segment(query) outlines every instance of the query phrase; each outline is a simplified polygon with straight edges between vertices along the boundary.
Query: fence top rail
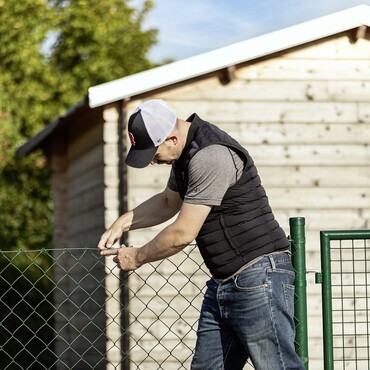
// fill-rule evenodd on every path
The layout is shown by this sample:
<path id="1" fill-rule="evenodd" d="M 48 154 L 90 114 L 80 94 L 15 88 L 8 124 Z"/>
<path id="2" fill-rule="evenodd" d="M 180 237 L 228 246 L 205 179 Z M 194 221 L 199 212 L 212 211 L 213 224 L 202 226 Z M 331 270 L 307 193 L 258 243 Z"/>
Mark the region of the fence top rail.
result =
<path id="1" fill-rule="evenodd" d="M 39 253 L 48 252 L 46 253 L 58 251 L 64 252 L 65 251 L 71 252 L 76 251 L 94 251 L 98 252 L 100 250 L 96 247 L 92 248 L 93 247 L 77 247 L 69 248 L 65 247 L 67 248 L 50 248 L 30 249 L 25 249 L 21 248 L 12 250 L 0 250 L 0 253 L 12 253 L 16 254 L 25 253 L 35 253 L 35 252 Z"/>
<path id="2" fill-rule="evenodd" d="M 75 251 L 86 251 L 99 252 L 99 250 L 96 246 L 94 247 L 78 247 L 50 248 L 44 248 L 32 249 L 20 248 L 12 250 L 0 250 L 0 254 L 10 253 L 14 254 L 29 253 L 41 253 L 48 252 L 46 253 L 55 252 L 69 252 L 71 253 Z M 191 243 L 187 246 L 190 247 L 196 247 L 196 243 Z M 111 247 L 114 249 L 118 249 L 121 247 Z"/>
<path id="3" fill-rule="evenodd" d="M 322 239 L 323 238 L 331 240 L 349 240 L 366 239 L 370 239 L 370 229 L 368 230 L 338 230 L 320 231 L 320 235 Z"/>

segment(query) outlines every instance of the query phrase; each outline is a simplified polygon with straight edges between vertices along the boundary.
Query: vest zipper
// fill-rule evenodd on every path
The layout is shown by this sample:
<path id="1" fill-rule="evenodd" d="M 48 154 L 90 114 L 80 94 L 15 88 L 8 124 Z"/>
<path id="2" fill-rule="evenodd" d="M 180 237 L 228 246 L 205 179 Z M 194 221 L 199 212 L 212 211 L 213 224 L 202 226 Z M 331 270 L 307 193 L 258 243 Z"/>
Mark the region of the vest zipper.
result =
<path id="1" fill-rule="evenodd" d="M 239 256 L 239 257 L 243 257 L 242 256 L 239 249 L 238 248 L 234 243 L 232 240 L 231 236 L 229 234 L 228 229 L 225 224 L 223 215 L 220 215 L 220 221 L 225 237 L 225 239 L 229 242 L 230 246 L 235 252 L 235 254 Z"/>

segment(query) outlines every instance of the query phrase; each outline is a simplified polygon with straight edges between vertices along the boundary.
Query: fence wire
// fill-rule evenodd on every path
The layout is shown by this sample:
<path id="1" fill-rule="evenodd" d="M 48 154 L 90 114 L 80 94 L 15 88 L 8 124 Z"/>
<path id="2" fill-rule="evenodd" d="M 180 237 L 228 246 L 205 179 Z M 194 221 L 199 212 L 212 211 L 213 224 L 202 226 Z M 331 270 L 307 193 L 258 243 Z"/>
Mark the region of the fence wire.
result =
<path id="1" fill-rule="evenodd" d="M 0 251 L 0 323 L 0 370 L 48 369 L 57 370 L 73 369 L 78 370 L 92 369 L 143 370 L 172 370 L 189 368 L 195 344 L 197 324 L 206 283 L 210 276 L 199 253 L 197 246 L 193 244 L 170 258 L 143 266 L 135 272 L 123 273 L 116 266 L 111 257 L 101 257 L 97 248 L 35 250 Z M 304 246 L 304 219 L 298 218 L 293 222 L 292 233 L 293 258 L 298 279 L 298 287 L 305 285 Z M 300 313 L 296 320 L 300 327 L 300 338 L 296 346 L 300 350 L 307 346 L 306 308 L 301 306 Z M 305 304 L 305 290 L 299 289 L 295 299 Z M 301 355 L 307 360 L 305 350 Z M 247 363 L 245 369 L 251 369 Z"/>
<path id="2" fill-rule="evenodd" d="M 351 241 L 338 241 L 331 246 L 332 263 L 332 285 L 334 356 L 334 360 L 337 364 L 336 369 L 370 369 L 370 345 L 369 341 L 370 331 L 369 310 L 370 298 L 369 275 L 370 271 L 367 253 L 366 240 L 358 241 L 353 240 Z"/>
<path id="3" fill-rule="evenodd" d="M 370 241 L 370 230 L 347 232 L 336 231 L 328 231 L 322 232 L 323 294 L 323 309 L 324 329 L 325 369 L 348 370 L 370 370 L 370 263 L 370 253 L 368 249 Z"/>
<path id="4" fill-rule="evenodd" d="M 184 369 L 189 367 L 195 342 L 197 321 L 204 288 L 208 275 L 195 245 L 191 245 L 175 256 L 157 263 L 145 265 L 138 271 L 127 274 L 120 272 L 110 257 L 102 258 L 96 248 L 38 250 L 0 251 L 0 317 L 1 321 L 0 336 L 0 366 L 1 370 L 50 369 L 119 369 L 126 370 L 141 369 Z"/>

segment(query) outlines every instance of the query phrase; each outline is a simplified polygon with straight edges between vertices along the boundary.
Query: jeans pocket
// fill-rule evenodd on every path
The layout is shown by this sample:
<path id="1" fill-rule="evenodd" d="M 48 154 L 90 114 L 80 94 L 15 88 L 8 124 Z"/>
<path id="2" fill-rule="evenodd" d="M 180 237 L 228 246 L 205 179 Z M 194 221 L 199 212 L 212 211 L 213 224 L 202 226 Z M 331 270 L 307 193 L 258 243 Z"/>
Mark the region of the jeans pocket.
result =
<path id="1" fill-rule="evenodd" d="M 262 268 L 260 269 L 246 270 L 235 276 L 234 281 L 235 289 L 246 292 L 250 291 L 263 290 L 268 287 L 267 279 L 266 268 Z"/>

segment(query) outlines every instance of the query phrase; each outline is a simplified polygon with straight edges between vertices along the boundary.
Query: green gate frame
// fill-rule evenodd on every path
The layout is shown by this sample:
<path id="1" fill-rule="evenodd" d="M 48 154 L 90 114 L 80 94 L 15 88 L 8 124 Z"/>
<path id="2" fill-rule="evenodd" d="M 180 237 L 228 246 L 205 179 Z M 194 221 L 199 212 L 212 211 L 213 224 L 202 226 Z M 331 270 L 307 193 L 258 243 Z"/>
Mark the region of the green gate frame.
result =
<path id="1" fill-rule="evenodd" d="M 354 241 L 359 240 L 364 240 L 364 251 L 366 269 L 365 274 L 365 279 L 366 287 L 370 285 L 370 281 L 367 281 L 367 267 L 369 267 L 369 271 L 370 273 L 370 257 L 369 260 L 369 266 L 366 265 L 368 259 L 366 254 L 370 252 L 366 252 L 366 241 L 370 239 L 370 230 L 365 230 L 341 231 L 320 231 L 321 255 L 321 266 L 322 272 L 316 274 L 316 282 L 322 284 L 322 304 L 323 326 L 324 370 L 334 370 L 334 364 L 335 360 L 334 355 L 333 311 L 332 278 L 332 264 L 331 241 L 339 241 L 341 247 L 343 241 L 352 241 L 352 251 L 354 248 Z M 356 265 L 353 251 L 352 254 L 352 260 L 346 260 L 343 262 L 351 262 L 354 270 Z M 366 289 L 366 303 L 369 298 Z M 338 261 L 340 261 L 342 267 L 343 261 L 343 257 Z M 369 360 L 367 369 L 370 369 L 370 358 Z M 357 335 L 355 327 L 354 335 Z M 353 277 L 353 281 L 355 281 L 355 277 Z M 355 287 L 355 283 L 353 283 L 353 287 Z M 353 348 L 357 349 L 357 345 Z M 369 338 L 369 331 L 367 335 Z"/>

